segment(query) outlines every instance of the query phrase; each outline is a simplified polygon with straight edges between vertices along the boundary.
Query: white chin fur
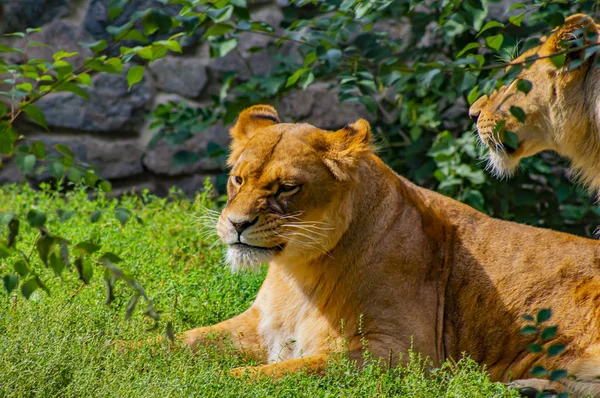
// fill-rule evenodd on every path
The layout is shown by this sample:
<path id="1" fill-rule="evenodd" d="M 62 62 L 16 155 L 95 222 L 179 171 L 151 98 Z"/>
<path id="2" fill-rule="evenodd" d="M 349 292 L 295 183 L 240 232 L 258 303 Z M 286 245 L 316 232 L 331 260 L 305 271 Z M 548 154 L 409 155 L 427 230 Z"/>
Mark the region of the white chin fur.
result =
<path id="1" fill-rule="evenodd" d="M 520 160 L 510 157 L 505 154 L 500 154 L 490 150 L 488 152 L 488 164 L 487 169 L 498 178 L 507 178 L 513 175 L 517 168 Z"/>
<path id="2" fill-rule="evenodd" d="M 249 247 L 237 246 L 229 246 L 227 250 L 226 260 L 233 272 L 238 272 L 244 270 L 248 270 L 253 272 L 257 272 L 262 264 L 268 263 L 272 258 L 272 253 L 267 250 L 254 249 Z"/>

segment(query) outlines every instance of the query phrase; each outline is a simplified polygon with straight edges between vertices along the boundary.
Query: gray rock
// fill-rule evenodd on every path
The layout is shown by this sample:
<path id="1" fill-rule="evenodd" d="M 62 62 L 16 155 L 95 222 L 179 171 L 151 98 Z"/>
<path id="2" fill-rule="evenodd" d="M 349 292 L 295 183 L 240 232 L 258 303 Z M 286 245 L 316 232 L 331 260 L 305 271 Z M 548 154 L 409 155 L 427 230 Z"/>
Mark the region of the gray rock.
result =
<path id="1" fill-rule="evenodd" d="M 197 174 L 193 175 L 176 178 L 166 178 L 158 179 L 156 183 L 156 190 L 157 194 L 164 196 L 168 195 L 171 187 L 176 186 L 182 190 L 189 198 L 193 198 L 198 192 L 202 191 L 206 178 L 210 178 L 212 184 L 214 185 L 216 181 L 216 176 L 209 174 Z"/>
<path id="2" fill-rule="evenodd" d="M 60 50 L 68 52 L 77 52 L 80 54 L 64 59 L 76 68 L 84 64 L 86 58 L 93 56 L 93 52 L 89 49 L 83 47 L 78 44 L 80 42 L 92 42 L 93 38 L 89 35 L 79 26 L 71 22 L 63 20 L 55 20 L 43 27 L 42 32 L 33 34 L 27 37 L 27 41 L 36 41 L 48 45 L 48 47 L 28 47 L 28 58 L 41 58 L 49 61 L 53 61 L 53 54 Z"/>
<path id="3" fill-rule="evenodd" d="M 310 86 L 305 90 L 294 91 L 282 99 L 278 108 L 283 118 L 288 118 L 295 122 L 306 122 L 323 129 L 337 129 L 360 118 L 366 119 L 370 121 L 374 121 L 374 116 L 367 112 L 365 108 L 360 104 L 356 102 L 348 103 L 338 103 L 338 93 L 337 88 L 330 88 L 330 84 L 326 83 L 317 83 Z"/>
<path id="4" fill-rule="evenodd" d="M 227 129 L 220 125 L 215 125 L 202 132 L 195 135 L 189 140 L 182 144 L 175 146 L 170 145 L 166 140 L 161 140 L 156 147 L 147 153 L 144 159 L 144 164 L 148 170 L 155 174 L 163 176 L 174 176 L 187 175 L 199 173 L 218 172 L 224 170 L 224 163 L 222 159 L 212 159 L 204 157 L 198 161 L 175 168 L 173 166 L 173 157 L 179 150 L 185 150 L 203 154 L 211 141 L 226 148 L 230 140 Z"/>
<path id="5" fill-rule="evenodd" d="M 53 93 L 39 100 L 37 104 L 45 115 L 50 128 L 66 128 L 79 131 L 98 133 L 137 133 L 137 129 L 143 121 L 144 113 L 150 109 L 151 103 L 153 97 L 152 88 L 148 81 L 148 73 L 143 81 L 134 86 L 129 91 L 126 77 L 126 71 L 121 75 L 114 75 L 101 72 L 92 79 L 93 87 L 85 87 L 91 99 L 88 101 L 70 92 Z"/>
<path id="6" fill-rule="evenodd" d="M 39 140 L 45 144 L 48 155 L 55 155 L 59 153 L 51 147 L 57 144 L 65 145 L 73 152 L 75 163 L 86 163 L 92 166 L 99 176 L 106 179 L 120 179 L 134 177 L 144 173 L 142 162 L 143 150 L 136 140 L 107 140 L 85 136 L 73 136 L 61 135 L 59 136 L 39 136 L 31 138 L 31 141 Z M 0 183 L 22 181 L 24 178 L 12 161 L 8 161 L 6 165 L 0 171 Z M 51 177 L 47 172 L 38 177 L 42 180 Z"/>
<path id="7" fill-rule="evenodd" d="M 171 93 L 175 93 L 190 98 L 197 98 L 201 93 L 207 82 L 207 77 L 206 68 L 196 59 L 179 57 L 167 56 L 150 64 L 148 69 L 153 73 L 156 87 Z"/>
<path id="8" fill-rule="evenodd" d="M 63 15 L 68 12 L 70 4 L 74 2 L 73 0 L 0 0 L 0 16 L 0 33 L 5 33 L 23 31 L 27 28 L 34 28 L 39 27 Z"/>

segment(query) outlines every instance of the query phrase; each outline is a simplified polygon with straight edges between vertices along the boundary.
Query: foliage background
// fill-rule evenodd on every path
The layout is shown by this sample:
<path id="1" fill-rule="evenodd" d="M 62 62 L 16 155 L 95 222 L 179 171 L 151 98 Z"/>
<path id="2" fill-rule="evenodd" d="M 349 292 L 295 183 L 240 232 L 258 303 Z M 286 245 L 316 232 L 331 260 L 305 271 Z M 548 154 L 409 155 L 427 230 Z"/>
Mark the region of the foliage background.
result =
<path id="1" fill-rule="evenodd" d="M 600 222 L 600 211 L 589 194 L 577 188 L 566 174 L 565 162 L 549 153 L 524 161 L 520 172 L 509 181 L 499 181 L 485 172 L 484 151 L 478 145 L 473 123 L 467 117 L 468 105 L 478 97 L 511 80 L 515 76 L 502 76 L 503 66 L 572 13 L 581 12 L 596 16 L 596 1 L 528 1 L 524 2 L 476 0 L 419 1 L 345 0 L 278 2 L 284 19 L 274 21 L 260 19 L 263 14 L 253 11 L 263 3 L 243 0 L 194 0 L 148 1 L 99 0 L 90 2 L 90 9 L 102 5 L 107 26 L 101 40 L 83 45 L 92 56 L 86 59 L 74 52 L 57 50 L 49 63 L 25 57 L 15 62 L 14 53 L 31 51 L 40 44 L 32 40 L 24 48 L 3 46 L 7 90 L 0 94 L 13 102 L 0 109 L 5 128 L 0 137 L 4 164 L 13 161 L 22 173 L 37 181 L 67 176 L 74 184 L 83 179 L 90 185 L 104 184 L 100 177 L 120 176 L 102 169 L 96 176 L 68 145 L 79 146 L 76 135 L 46 151 L 41 148 L 54 143 L 43 136 L 37 141 L 28 138 L 30 127 L 18 123 L 25 117 L 47 128 L 43 113 L 53 108 L 46 101 L 59 91 L 90 98 L 88 85 L 100 84 L 100 74 L 121 74 L 133 88 L 147 80 L 150 69 L 158 82 L 162 75 L 177 72 L 152 69 L 155 61 L 198 47 L 209 51 L 202 56 L 216 59 L 208 77 L 211 83 L 200 104 L 177 100 L 156 105 L 151 117 L 153 133 L 142 156 L 145 169 L 151 168 L 158 147 L 169 158 L 165 163 L 176 170 L 207 161 L 216 177 L 216 187 L 222 191 L 225 178 L 226 130 L 242 108 L 257 103 L 272 103 L 291 121 L 304 121 L 302 115 L 285 109 L 307 106 L 301 91 L 319 98 L 311 98 L 312 113 L 342 114 L 329 129 L 366 116 L 372 123 L 384 160 L 401 174 L 423 186 L 440 191 L 493 216 L 589 236 Z M 190 63 L 180 62 L 180 73 L 191 70 Z M 190 86 L 202 77 L 185 75 Z M 206 142 L 200 149 L 193 143 L 206 135 Z M 126 145 L 120 157 L 134 156 Z M 202 179 L 195 179 L 191 190 L 199 189 Z M 168 170 L 163 184 L 174 183 Z M 23 32 L 26 41 L 37 30 Z M 119 139 L 119 134 L 102 140 Z M 328 88 L 333 95 L 323 96 Z"/>

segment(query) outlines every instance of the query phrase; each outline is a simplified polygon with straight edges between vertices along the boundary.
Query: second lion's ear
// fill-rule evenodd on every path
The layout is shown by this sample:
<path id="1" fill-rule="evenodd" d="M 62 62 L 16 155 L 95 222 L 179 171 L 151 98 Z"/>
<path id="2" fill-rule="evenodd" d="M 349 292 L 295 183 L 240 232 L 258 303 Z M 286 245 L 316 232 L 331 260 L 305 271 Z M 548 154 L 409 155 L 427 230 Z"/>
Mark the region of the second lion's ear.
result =
<path id="1" fill-rule="evenodd" d="M 255 105 L 241 112 L 235 125 L 231 128 L 230 133 L 233 140 L 246 140 L 252 137 L 257 129 L 264 128 L 274 124 L 280 123 L 280 120 L 277 111 L 272 107 L 268 105 Z"/>
<path id="2" fill-rule="evenodd" d="M 230 130 L 230 136 L 233 138 L 230 146 L 230 154 L 227 161 L 228 165 L 232 166 L 235 164 L 249 139 L 256 134 L 257 130 L 268 127 L 272 125 L 280 123 L 280 120 L 276 110 L 272 107 L 267 105 L 255 105 L 241 112 L 235 125 Z"/>
<path id="3" fill-rule="evenodd" d="M 566 58 L 566 63 L 569 67 L 568 70 L 573 70 L 581 66 L 585 63 L 585 49 L 578 49 L 598 42 L 598 36 L 600 31 L 594 20 L 587 15 L 579 14 L 575 14 L 565 19 L 564 24 L 558 28 L 554 34 L 550 36 L 547 41 L 550 46 L 551 52 L 569 51 L 565 54 Z M 588 60 L 594 58 L 590 57 Z"/>

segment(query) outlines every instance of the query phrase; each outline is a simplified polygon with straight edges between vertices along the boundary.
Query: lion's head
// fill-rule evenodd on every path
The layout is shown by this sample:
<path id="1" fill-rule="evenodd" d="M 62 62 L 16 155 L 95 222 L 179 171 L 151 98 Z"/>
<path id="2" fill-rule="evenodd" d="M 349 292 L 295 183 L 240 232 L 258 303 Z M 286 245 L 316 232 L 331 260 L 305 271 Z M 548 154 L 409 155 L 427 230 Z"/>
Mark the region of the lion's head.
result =
<path id="1" fill-rule="evenodd" d="M 540 45 L 527 51 L 511 63 L 515 65 L 526 61 L 529 57 L 536 56 L 541 58 L 525 66 L 518 76 L 508 87 L 504 86 L 487 96 L 480 97 L 471 107 L 469 111 L 470 116 L 476 119 L 480 139 L 489 149 L 490 166 L 498 175 L 509 175 L 513 173 L 521 159 L 545 150 L 554 150 L 572 159 L 576 174 L 580 175 L 586 183 L 591 183 L 589 177 L 582 173 L 582 165 L 575 159 L 590 152 L 589 134 L 596 131 L 594 116 L 595 108 L 598 104 L 594 80 L 598 80 L 594 66 L 594 56 L 590 56 L 585 50 L 575 49 L 584 45 L 595 45 L 598 41 L 598 27 L 592 19 L 584 15 L 577 14 L 567 18 L 563 26 L 557 28 L 546 38 L 542 38 Z M 563 51 L 567 59 L 562 67 L 557 68 L 548 56 Z M 519 142 L 516 148 L 506 144 L 506 130 L 515 133 Z M 525 113 L 524 123 L 511 114 L 510 107 L 520 107 Z M 518 83 L 522 80 L 528 81 L 533 85 L 528 93 L 518 89 L 519 85 L 526 88 L 527 82 Z"/>
<path id="2" fill-rule="evenodd" d="M 334 247 L 349 226 L 351 209 L 351 191 L 355 169 L 360 157 L 371 151 L 370 125 L 362 119 L 335 132 L 324 131 L 308 124 L 281 123 L 275 109 L 269 106 L 257 105 L 243 111 L 231 131 L 232 143 L 228 163 L 231 169 L 228 185 L 228 201 L 218 220 L 217 227 L 220 238 L 228 247 L 227 258 L 233 270 L 244 268 L 254 268 L 263 263 L 296 259 L 309 260 L 325 254 Z"/>

